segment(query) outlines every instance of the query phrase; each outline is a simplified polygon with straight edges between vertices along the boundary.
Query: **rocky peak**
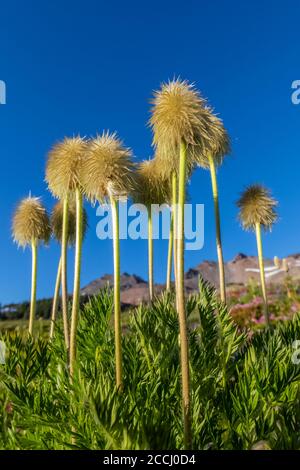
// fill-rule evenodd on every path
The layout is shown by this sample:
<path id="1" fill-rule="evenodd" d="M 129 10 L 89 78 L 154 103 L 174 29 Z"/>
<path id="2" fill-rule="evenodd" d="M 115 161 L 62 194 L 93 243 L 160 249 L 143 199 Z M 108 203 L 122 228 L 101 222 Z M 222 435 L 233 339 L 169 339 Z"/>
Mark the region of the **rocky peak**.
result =
<path id="1" fill-rule="evenodd" d="M 234 263 L 236 263 L 237 262 L 248 258 L 248 256 L 243 253 L 238 253 L 231 262 Z"/>
<path id="2" fill-rule="evenodd" d="M 227 285 L 247 285 L 250 279 L 255 279 L 259 284 L 260 280 L 258 261 L 257 256 L 248 256 L 243 253 L 238 253 L 232 261 L 225 263 L 225 276 Z M 146 281 L 137 275 L 124 272 L 121 276 L 121 300 L 123 306 L 133 306 L 149 300 L 148 285 Z M 187 292 L 193 292 L 198 290 L 199 275 L 212 284 L 218 287 L 219 283 L 218 264 L 214 261 L 205 260 L 194 268 L 190 268 L 185 274 L 185 287 Z M 113 275 L 106 274 L 102 277 L 95 280 L 90 283 L 81 290 L 82 295 L 87 296 L 98 294 L 101 289 L 108 286 L 113 288 Z M 266 283 L 282 283 L 286 276 L 286 271 L 276 268 L 273 259 L 265 259 L 266 275 Z M 295 254 L 287 257 L 289 266 L 289 275 L 294 279 L 300 279 L 300 265 L 299 254 Z M 155 292 L 158 293 L 164 289 L 164 285 L 155 285 Z"/>

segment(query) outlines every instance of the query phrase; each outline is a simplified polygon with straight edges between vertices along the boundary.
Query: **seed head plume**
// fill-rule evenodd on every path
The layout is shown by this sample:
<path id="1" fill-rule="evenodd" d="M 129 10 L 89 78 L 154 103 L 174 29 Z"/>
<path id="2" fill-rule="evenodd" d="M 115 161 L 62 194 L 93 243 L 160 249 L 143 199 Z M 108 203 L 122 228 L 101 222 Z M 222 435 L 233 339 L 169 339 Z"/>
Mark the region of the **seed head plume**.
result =
<path id="1" fill-rule="evenodd" d="M 207 146 L 207 140 L 209 140 L 207 125 L 207 118 L 208 112 L 205 100 L 194 87 L 193 85 L 188 82 L 177 79 L 161 86 L 161 90 L 155 92 L 153 101 L 152 114 L 150 121 L 150 125 L 153 131 L 153 146 L 160 146 L 160 150 L 166 157 L 169 155 L 177 155 L 180 142 L 184 141 L 188 149 L 196 145 L 203 151 Z"/>
<path id="2" fill-rule="evenodd" d="M 63 224 L 63 204 L 60 200 L 54 207 L 51 214 L 50 220 L 53 234 L 56 239 L 61 242 L 62 238 Z M 68 212 L 68 245 L 74 245 L 76 240 L 76 205 L 74 199 L 71 199 L 69 203 Z M 87 218 L 87 214 L 85 209 L 83 209 L 83 236 L 84 238 L 88 225 Z"/>
<path id="3" fill-rule="evenodd" d="M 243 226 L 246 230 L 253 229 L 258 222 L 265 229 L 271 229 L 272 226 L 277 219 L 277 215 L 275 209 L 278 203 L 275 199 L 271 197 L 270 191 L 262 185 L 256 184 L 248 187 L 242 194 L 237 203 L 238 208 L 240 209 L 239 218 Z"/>
<path id="4" fill-rule="evenodd" d="M 93 202 L 98 201 L 103 201 L 112 195 L 116 198 L 126 197 L 134 190 L 134 179 L 133 175 L 134 165 L 132 161 L 132 153 L 130 149 L 124 147 L 122 142 L 117 137 L 116 133 L 105 132 L 90 142 L 86 155 L 84 167 L 82 173 L 82 184 L 87 198 Z"/>
<path id="5" fill-rule="evenodd" d="M 224 126 L 223 122 L 218 116 L 214 114 L 212 109 L 206 106 L 207 116 L 207 132 L 206 136 L 205 143 L 206 148 L 203 149 L 203 146 L 195 146 L 193 150 L 194 150 L 194 159 L 197 164 L 203 168 L 208 169 L 210 166 L 208 156 L 209 154 L 212 157 L 216 166 L 220 166 L 222 163 L 225 155 L 229 154 L 231 150 L 230 141 L 228 134 Z"/>
<path id="6" fill-rule="evenodd" d="M 170 151 L 166 152 L 163 146 L 157 145 L 155 152 L 155 155 L 154 159 L 156 163 L 162 178 L 167 181 L 171 179 L 171 175 L 174 173 L 178 176 L 179 169 L 179 165 L 178 152 Z M 190 177 L 195 166 L 195 162 L 193 157 L 188 159 L 186 163 L 186 167 L 187 179 Z M 190 156 L 194 156 L 194 150 L 190 147 Z"/>
<path id="7" fill-rule="evenodd" d="M 139 164 L 136 174 L 136 190 L 133 196 L 135 202 L 142 204 L 149 208 L 153 204 L 158 204 L 158 205 L 170 203 L 171 195 L 170 181 L 164 177 L 160 171 L 159 162 L 153 158 L 152 160 L 144 161 Z"/>
<path id="8" fill-rule="evenodd" d="M 65 138 L 63 141 L 56 144 L 49 153 L 46 169 L 46 180 L 47 184 L 54 197 L 64 199 L 70 192 L 74 192 L 76 188 L 80 187 L 80 175 L 83 165 L 87 148 L 87 141 L 79 136 L 71 138 Z"/>
<path id="9" fill-rule="evenodd" d="M 13 219 L 13 224 L 12 228 L 14 241 L 20 246 L 24 247 L 31 244 L 33 240 L 48 243 L 51 234 L 51 230 L 48 216 L 45 207 L 41 204 L 40 198 L 32 197 L 27 197 L 21 201 L 16 210 Z"/>

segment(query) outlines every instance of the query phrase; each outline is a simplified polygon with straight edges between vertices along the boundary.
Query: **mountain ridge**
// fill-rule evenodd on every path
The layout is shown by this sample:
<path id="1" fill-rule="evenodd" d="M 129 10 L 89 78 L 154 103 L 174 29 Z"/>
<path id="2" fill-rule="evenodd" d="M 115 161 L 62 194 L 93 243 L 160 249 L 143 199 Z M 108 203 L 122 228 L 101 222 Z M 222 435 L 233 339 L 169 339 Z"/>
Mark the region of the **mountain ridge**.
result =
<path id="1" fill-rule="evenodd" d="M 243 253 L 238 253 L 233 259 L 225 263 L 225 274 L 227 286 L 232 285 L 236 285 L 245 286 L 252 279 L 259 281 L 259 277 L 258 260 L 256 256 L 249 256 Z M 147 281 L 136 275 L 125 272 L 121 275 L 121 301 L 123 307 L 130 306 L 135 306 L 149 300 L 148 291 L 148 285 Z M 279 266 L 275 265 L 273 260 L 267 258 L 264 260 L 265 264 L 266 283 L 278 284 L 282 283 L 287 275 L 291 276 L 295 280 L 300 279 L 300 253 L 296 253 L 286 257 L 286 265 L 279 260 Z M 185 288 L 188 294 L 198 290 L 198 280 L 200 276 L 218 288 L 219 283 L 218 266 L 217 261 L 205 260 L 194 267 L 188 269 L 185 275 Z M 92 281 L 81 289 L 81 296 L 89 296 L 96 295 L 103 288 L 113 286 L 113 275 L 105 274 L 105 275 Z M 164 284 L 155 284 L 155 291 L 158 295 L 164 288 Z"/>

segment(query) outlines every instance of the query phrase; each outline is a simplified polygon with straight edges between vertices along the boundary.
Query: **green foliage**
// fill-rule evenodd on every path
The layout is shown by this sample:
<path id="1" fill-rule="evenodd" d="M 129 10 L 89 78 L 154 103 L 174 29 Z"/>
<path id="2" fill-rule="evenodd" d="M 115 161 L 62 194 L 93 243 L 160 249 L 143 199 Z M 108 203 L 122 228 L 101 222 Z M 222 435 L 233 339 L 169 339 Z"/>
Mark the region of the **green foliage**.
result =
<path id="1" fill-rule="evenodd" d="M 115 389 L 114 338 L 112 326 L 113 299 L 110 291 L 104 291 L 99 297 L 91 299 L 82 309 L 78 329 L 78 361 L 74 379 L 71 385 L 66 362 L 62 325 L 57 325 L 54 341 L 50 344 L 41 338 L 27 339 L 18 334 L 3 334 L 0 339 L 7 344 L 7 363 L 0 366 L 0 449 L 171 449 L 183 447 L 179 355 L 179 330 L 173 295 L 167 294 L 155 299 L 152 306 L 141 306 L 133 312 L 123 334 L 124 388 L 122 394 Z M 296 315 L 293 320 L 276 324 L 272 331 L 257 332 L 250 338 L 238 329 L 225 306 L 219 302 L 215 292 L 207 283 L 200 281 L 199 294 L 187 300 L 187 313 L 190 318 L 198 314 L 198 324 L 190 327 L 189 335 L 192 402 L 193 449 L 250 449 L 262 440 L 272 449 L 298 449 L 300 445 L 300 367 L 292 363 L 293 342 L 300 337 L 300 316 Z"/>

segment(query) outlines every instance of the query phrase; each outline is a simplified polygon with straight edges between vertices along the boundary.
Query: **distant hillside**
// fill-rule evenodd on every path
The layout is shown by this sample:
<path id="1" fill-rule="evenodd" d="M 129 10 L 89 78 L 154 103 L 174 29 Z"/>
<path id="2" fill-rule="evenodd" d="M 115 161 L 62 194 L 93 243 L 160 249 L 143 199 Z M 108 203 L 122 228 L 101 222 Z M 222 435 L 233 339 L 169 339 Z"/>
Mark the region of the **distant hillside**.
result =
<path id="1" fill-rule="evenodd" d="M 225 264 L 226 279 L 227 285 L 245 285 L 251 279 L 259 280 L 258 261 L 256 257 L 240 253 L 233 259 Z M 146 281 L 135 275 L 125 273 L 121 275 L 121 300 L 123 307 L 133 305 L 137 305 L 148 300 L 148 285 Z M 185 285 L 187 292 L 192 292 L 198 289 L 198 279 L 200 274 L 206 280 L 217 287 L 219 283 L 217 262 L 212 261 L 204 261 L 197 266 L 188 270 L 185 275 Z M 300 253 L 286 257 L 287 263 L 288 273 L 283 269 L 275 268 L 273 260 L 267 259 L 265 261 L 266 277 L 267 283 L 282 283 L 287 274 L 296 280 L 300 278 Z M 113 275 L 106 275 L 93 281 L 81 289 L 82 296 L 89 296 L 97 294 L 101 288 L 113 285 Z M 155 289 L 158 294 L 163 289 L 164 285 L 156 285 Z"/>
<path id="2" fill-rule="evenodd" d="M 244 286 L 251 278 L 259 281 L 258 261 L 256 257 L 247 255 L 240 253 L 231 261 L 225 263 L 226 279 L 227 285 L 239 285 Z M 125 273 L 121 274 L 121 300 L 123 308 L 135 306 L 148 301 L 148 286 L 147 282 L 137 275 Z M 218 275 L 218 267 L 216 262 L 212 261 L 204 261 L 197 266 L 188 270 L 185 275 L 185 286 L 188 293 L 198 290 L 198 279 L 200 274 L 206 280 L 217 287 L 219 282 Z M 286 258 L 287 262 L 288 272 L 282 269 L 275 267 L 273 260 L 265 259 L 266 277 L 267 283 L 280 284 L 288 274 L 295 280 L 300 280 L 300 254 L 291 255 Z M 0 320 L 11 319 L 27 318 L 29 311 L 29 301 L 21 303 L 0 306 Z M 81 289 L 82 302 L 84 303 L 88 297 L 97 294 L 103 288 L 113 286 L 113 275 L 107 274 L 89 283 Z M 37 301 L 37 317 L 50 318 L 52 299 L 42 299 Z M 158 295 L 164 288 L 164 284 L 156 284 L 155 290 Z"/>
<path id="3" fill-rule="evenodd" d="M 29 317 L 30 303 L 27 301 L 19 303 L 14 303 L 0 306 L 0 320 L 8 320 L 6 319 L 14 320 L 21 319 Z M 36 311 L 36 318 L 42 318 L 46 319 L 50 318 L 52 305 L 52 298 L 48 299 L 43 299 L 37 300 Z"/>

